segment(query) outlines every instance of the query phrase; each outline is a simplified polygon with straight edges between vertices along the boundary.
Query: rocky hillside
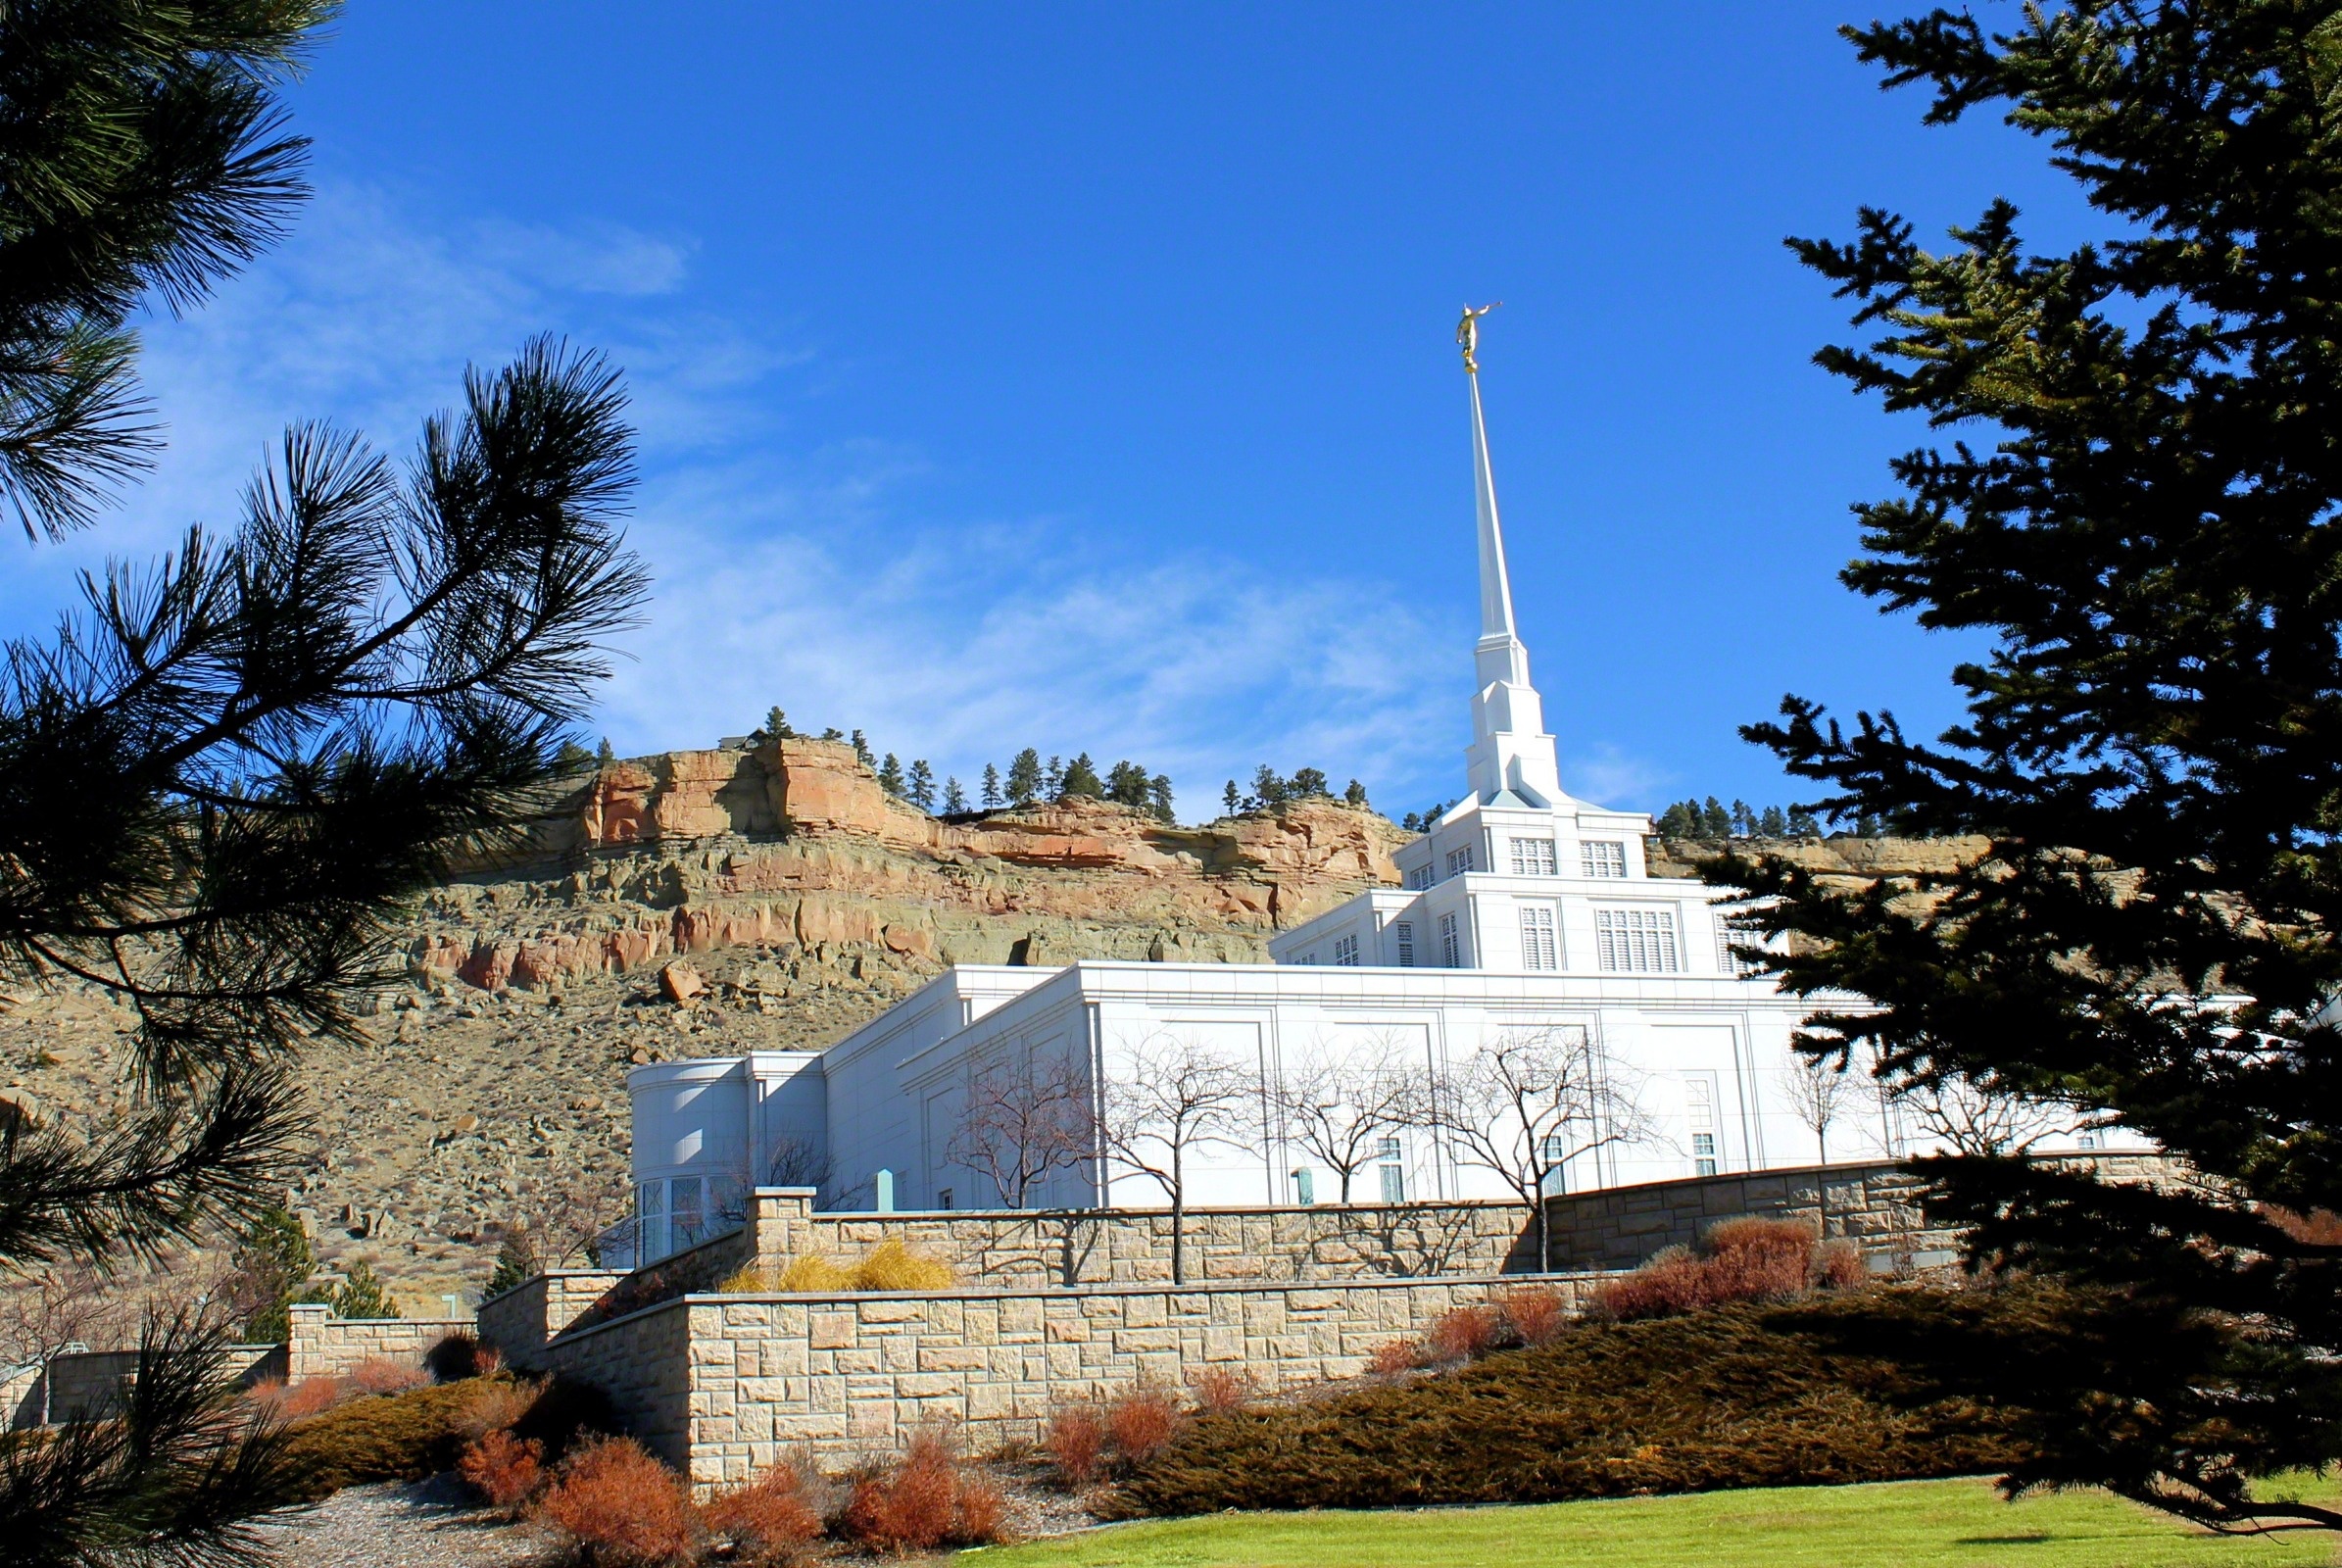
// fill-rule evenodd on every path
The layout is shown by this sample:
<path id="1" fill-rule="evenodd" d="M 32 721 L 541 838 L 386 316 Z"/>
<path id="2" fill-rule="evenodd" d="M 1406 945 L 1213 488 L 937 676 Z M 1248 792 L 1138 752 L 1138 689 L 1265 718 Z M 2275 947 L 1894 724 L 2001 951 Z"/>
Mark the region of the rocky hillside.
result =
<path id="1" fill-rule="evenodd" d="M 1084 800 L 938 820 L 889 797 L 847 746 L 791 738 L 756 748 L 682 752 L 616 763 L 550 798 L 516 849 L 457 878 L 420 902 L 406 948 L 409 983 L 376 998 L 365 1043 L 313 1048 L 302 1068 L 316 1127 L 314 1149 L 286 1195 L 333 1267 L 366 1256 L 417 1314 L 437 1313 L 441 1293 L 477 1294 L 505 1221 L 576 1235 L 619 1217 L 628 1162 L 627 1067 L 674 1056 L 829 1045 L 952 962 L 1056 964 L 1083 957 L 1263 962 L 1267 938 L 1372 885 L 1396 881 L 1390 854 L 1409 836 L 1376 813 L 1320 798 L 1195 827 L 1171 826 L 1124 807 Z M 0 1094 L 69 1122 L 114 1101 L 130 1015 L 95 994 L 69 990 L 0 998 Z M 1862 874 L 1949 860 L 1963 845 L 1832 839 L 1785 847 L 1820 867 Z M 1690 875 L 1715 847 L 1654 842 L 1653 873 Z"/>
<path id="2" fill-rule="evenodd" d="M 550 799 L 517 850 L 459 877 L 421 902 L 407 946 L 409 984 L 376 998 L 366 1043 L 314 1048 L 302 1070 L 317 1128 L 314 1152 L 287 1194 L 331 1265 L 367 1257 L 416 1314 L 437 1313 L 440 1293 L 478 1292 L 502 1222 L 517 1217 L 574 1232 L 618 1215 L 628 1154 L 624 1073 L 629 1065 L 674 1056 L 829 1044 L 954 961 L 1054 964 L 1081 957 L 1260 962 L 1268 936 L 1374 884 L 1395 880 L 1390 853 L 1408 836 L 1373 812 L 1319 799 L 1197 827 L 1174 827 L 1123 807 L 1086 801 L 938 820 L 888 797 L 846 746 L 792 738 L 750 750 L 688 751 L 618 763 Z M 67 991 L 0 998 L 0 1082 L 37 1114 L 74 1119 L 112 1101 L 130 1016 L 94 994 Z"/>

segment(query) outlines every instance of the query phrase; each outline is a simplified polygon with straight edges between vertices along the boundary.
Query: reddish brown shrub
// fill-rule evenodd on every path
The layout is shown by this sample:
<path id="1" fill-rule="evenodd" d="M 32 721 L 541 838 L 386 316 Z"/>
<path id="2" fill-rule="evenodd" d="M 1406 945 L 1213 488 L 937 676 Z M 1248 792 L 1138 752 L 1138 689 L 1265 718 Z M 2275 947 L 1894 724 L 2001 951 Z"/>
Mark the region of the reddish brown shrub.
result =
<path id="1" fill-rule="evenodd" d="M 901 1551 L 928 1550 L 944 1544 L 982 1544 L 998 1538 L 1001 1509 L 999 1494 L 986 1483 L 963 1476 L 948 1438 L 929 1430 L 915 1434 L 903 1456 L 891 1466 L 857 1478 L 842 1523 L 848 1537 L 873 1548 Z M 983 1535 L 966 1533 L 981 1525 Z"/>
<path id="2" fill-rule="evenodd" d="M 1513 1291 L 1500 1299 L 1498 1306 L 1514 1337 L 1524 1345 L 1534 1347 L 1547 1344 L 1560 1337 L 1568 1328 L 1570 1315 L 1568 1303 L 1558 1292 L 1548 1289 L 1532 1288 Z"/>
<path id="3" fill-rule="evenodd" d="M 1258 1396 L 1259 1389 L 1256 1379 L 1247 1371 L 1209 1366 L 1195 1377 L 1191 1385 L 1199 1408 L 1213 1412 L 1241 1408 Z"/>
<path id="4" fill-rule="evenodd" d="M 1165 1391 L 1139 1386 L 1112 1400 L 1105 1412 L 1105 1430 L 1116 1453 L 1126 1462 L 1142 1463 L 1165 1447 L 1185 1423 L 1186 1415 L 1175 1398 Z"/>
<path id="5" fill-rule="evenodd" d="M 1103 1420 L 1098 1408 L 1087 1404 L 1062 1406 L 1053 1413 L 1044 1438 L 1044 1446 L 1063 1480 L 1073 1487 L 1085 1487 L 1097 1479 L 1102 1467 L 1106 1434 Z"/>
<path id="6" fill-rule="evenodd" d="M 1376 1349 L 1369 1361 L 1369 1373 L 1381 1376 L 1395 1376 L 1413 1369 L 1421 1363 L 1425 1351 L 1421 1342 L 1413 1340 L 1394 1340 L 1386 1343 Z"/>
<path id="7" fill-rule="evenodd" d="M 379 1356 L 364 1359 L 344 1374 L 343 1381 L 347 1391 L 352 1396 L 398 1394 L 429 1385 L 433 1380 L 429 1372 L 421 1366 Z"/>
<path id="8" fill-rule="evenodd" d="M 1005 1504 L 1000 1490 L 988 1480 L 962 1475 L 954 1501 L 953 1541 L 962 1545 L 988 1544 L 1003 1540 Z"/>
<path id="9" fill-rule="evenodd" d="M 464 1407 L 462 1423 L 466 1435 L 475 1440 L 490 1433 L 512 1427 L 530 1411 L 543 1391 L 543 1382 L 497 1378 L 478 1380 L 471 1397 Z"/>
<path id="10" fill-rule="evenodd" d="M 2342 1216 L 2330 1209 L 2315 1206 L 2306 1214 L 2274 1204 L 2263 1204 L 2259 1211 L 2262 1217 L 2298 1243 L 2315 1246 L 2342 1246 Z"/>
<path id="11" fill-rule="evenodd" d="M 703 1512 L 708 1530 L 731 1541 L 732 1560 L 766 1568 L 795 1561 L 823 1531 L 822 1517 L 808 1496 L 805 1479 L 793 1465 L 778 1464 L 748 1485 L 716 1496 Z"/>
<path id="12" fill-rule="evenodd" d="M 340 1378 L 328 1377 L 309 1378 L 284 1390 L 277 1399 L 277 1412 L 286 1421 L 296 1421 L 321 1413 L 341 1402 L 347 1392 Z"/>
<path id="13" fill-rule="evenodd" d="M 1783 1298 L 1806 1289 L 1817 1238 L 1811 1229 L 1795 1221 L 1755 1217 L 1730 1219 L 1711 1227 L 1702 1240 L 1707 1264 L 1706 1304 Z"/>
<path id="14" fill-rule="evenodd" d="M 1495 1307 L 1483 1303 L 1453 1309 L 1433 1322 L 1424 1339 L 1425 1354 L 1435 1365 L 1479 1360 L 1501 1343 L 1503 1324 Z"/>
<path id="15" fill-rule="evenodd" d="M 536 1515 L 568 1537 L 584 1559 L 602 1568 L 668 1568 L 689 1563 L 695 1554 L 696 1517 L 681 1480 L 629 1438 L 600 1438 L 583 1446 L 563 1464 L 558 1481 L 544 1494 Z"/>
<path id="16" fill-rule="evenodd" d="M 513 1517 L 544 1485 L 543 1445 L 535 1440 L 518 1440 L 508 1430 L 493 1430 L 474 1442 L 464 1452 L 459 1464 L 460 1474 L 495 1507 Z"/>
<path id="17" fill-rule="evenodd" d="M 1705 1261 L 1681 1249 L 1667 1249 L 1631 1274 L 1604 1283 L 1596 1292 L 1590 1306 L 1597 1316 L 1618 1321 L 1673 1315 L 1693 1311 L 1707 1303 L 1708 1284 Z"/>
<path id="18" fill-rule="evenodd" d="M 1850 1289 L 1868 1283 L 1869 1272 L 1860 1250 L 1853 1242 L 1841 1238 L 1824 1243 L 1815 1249 L 1812 1263 L 1813 1282 L 1826 1289 Z"/>

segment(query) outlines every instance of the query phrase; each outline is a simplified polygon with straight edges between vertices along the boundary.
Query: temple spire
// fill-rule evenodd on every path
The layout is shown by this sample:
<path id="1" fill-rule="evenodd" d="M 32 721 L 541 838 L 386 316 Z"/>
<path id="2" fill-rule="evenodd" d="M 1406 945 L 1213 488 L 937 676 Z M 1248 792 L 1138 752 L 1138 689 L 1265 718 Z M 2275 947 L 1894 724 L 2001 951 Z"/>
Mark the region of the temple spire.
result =
<path id="1" fill-rule="evenodd" d="M 1543 807 L 1562 801 L 1553 737 L 1543 731 L 1540 698 L 1531 681 L 1527 649 L 1518 636 L 1486 431 L 1477 362 L 1480 318 L 1495 306 L 1465 310 L 1457 330 L 1470 391 L 1482 618 L 1481 634 L 1474 650 L 1478 690 L 1473 703 L 1474 742 L 1467 754 L 1472 788 L 1484 805 L 1502 803 Z"/>

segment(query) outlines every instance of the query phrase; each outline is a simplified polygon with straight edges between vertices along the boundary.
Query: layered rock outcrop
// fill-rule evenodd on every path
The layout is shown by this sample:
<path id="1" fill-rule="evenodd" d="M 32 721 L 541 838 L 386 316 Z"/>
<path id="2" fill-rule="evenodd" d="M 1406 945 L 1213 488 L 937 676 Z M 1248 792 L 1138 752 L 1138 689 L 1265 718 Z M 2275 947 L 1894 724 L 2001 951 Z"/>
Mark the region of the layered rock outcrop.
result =
<path id="1" fill-rule="evenodd" d="M 1076 956 L 1249 960 L 1265 957 L 1265 937 L 1370 886 L 1396 880 L 1390 855 L 1407 836 L 1374 812 L 1320 799 L 1192 828 L 1166 824 L 1143 811 L 1085 798 L 940 820 L 890 797 L 846 745 L 789 738 L 748 750 L 691 751 L 614 763 L 548 802 L 518 850 L 497 864 L 477 864 L 437 900 L 410 954 L 416 973 L 487 990 L 546 988 L 587 974 L 627 973 L 682 956 L 738 948 L 807 951 L 866 947 L 926 967 L 960 962 L 1061 962 Z"/>

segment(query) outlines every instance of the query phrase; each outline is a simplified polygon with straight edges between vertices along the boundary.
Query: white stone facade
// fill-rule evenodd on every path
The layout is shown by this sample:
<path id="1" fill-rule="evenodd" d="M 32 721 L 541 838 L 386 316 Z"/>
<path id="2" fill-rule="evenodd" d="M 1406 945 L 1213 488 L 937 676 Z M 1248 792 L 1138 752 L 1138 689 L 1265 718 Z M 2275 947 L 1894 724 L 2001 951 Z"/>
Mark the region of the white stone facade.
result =
<path id="1" fill-rule="evenodd" d="M 1603 808 L 1568 796 L 1518 633 L 1475 373 L 1471 404 L 1482 610 L 1466 796 L 1396 857 L 1402 887 L 1374 890 L 1271 940 L 1271 965 L 1082 962 L 1059 968 L 957 966 L 823 1054 L 774 1054 L 642 1067 L 630 1075 L 644 1256 L 655 1258 L 720 1228 L 750 1187 L 817 1182 L 827 1208 L 943 1209 L 998 1206 L 1002 1196 L 953 1149 L 974 1081 L 1002 1068 L 1073 1074 L 1101 1104 L 1164 1040 L 1209 1050 L 1247 1077 L 1241 1131 L 1193 1150 L 1189 1204 L 1276 1204 L 1336 1199 L 1335 1174 L 1313 1165 L 1277 1113 L 1278 1087 L 1302 1061 L 1366 1052 L 1433 1080 L 1497 1041 L 1563 1031 L 1584 1042 L 1616 1128 L 1592 1127 L 1546 1188 L 1571 1192 L 1806 1165 L 1821 1157 L 1899 1157 L 1927 1142 L 1900 1109 L 1855 1093 L 1823 1146 L 1794 1108 L 1792 1033 L 1808 1009 L 1737 961 L 1713 888 L 1647 874 L 1648 815 Z M 1432 1127 L 1390 1128 L 1350 1197 L 1370 1202 L 1502 1198 L 1507 1184 Z M 1026 1195 L 1026 1207 L 1162 1206 L 1161 1186 L 1100 1154 L 1051 1174 Z M 2136 1140 L 2050 1140 L 2041 1149 L 2141 1147 Z"/>

